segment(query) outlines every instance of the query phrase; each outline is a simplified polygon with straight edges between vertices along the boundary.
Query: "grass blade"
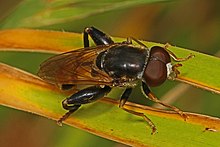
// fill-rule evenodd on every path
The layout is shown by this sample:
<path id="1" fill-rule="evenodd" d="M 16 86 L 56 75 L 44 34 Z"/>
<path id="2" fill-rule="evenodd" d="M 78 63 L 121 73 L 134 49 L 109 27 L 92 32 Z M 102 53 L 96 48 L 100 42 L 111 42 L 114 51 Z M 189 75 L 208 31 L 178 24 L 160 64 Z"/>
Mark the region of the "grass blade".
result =
<path id="1" fill-rule="evenodd" d="M 70 117 L 65 123 L 72 126 L 85 130 L 94 134 L 132 146 L 162 146 L 160 145 L 168 146 L 172 145 L 183 146 L 191 145 L 192 146 L 218 146 L 220 145 L 218 141 L 220 138 L 220 119 L 197 114 L 187 113 L 189 117 L 186 122 L 176 114 L 172 112 L 163 111 L 144 106 L 131 103 L 126 104 L 126 108 L 145 113 L 154 121 L 158 129 L 158 133 L 150 136 L 151 130 L 142 119 L 125 112 L 118 108 L 118 102 L 112 99 L 105 98 L 97 102 L 86 105 Z M 0 63 L 0 73 L 1 71 L 0 80 L 1 80 L 0 87 L 1 94 L 0 99 L 0 104 L 7 106 L 37 114 L 52 119 L 56 120 L 65 113 L 61 106 L 61 102 L 66 96 L 66 94 L 62 94 L 54 87 L 44 82 L 37 77 L 17 69 Z"/>
<path id="2" fill-rule="evenodd" d="M 19 50 L 35 52 L 41 52 L 60 53 L 66 51 L 77 49 L 82 47 L 82 34 L 64 32 L 48 31 L 37 30 L 19 29 L 14 30 L 6 30 L 0 32 L 0 50 L 8 51 L 13 50 Z M 185 57 L 191 53 L 195 55 L 195 58 L 189 60 L 183 63 L 182 61 L 183 67 L 179 68 L 181 73 L 177 80 L 199 87 L 203 89 L 211 91 L 220 94 L 220 81 L 219 77 L 220 73 L 219 66 L 220 68 L 220 59 L 216 57 L 193 51 L 177 47 L 171 46 L 170 45 L 169 50 L 173 51 L 179 57 Z M 143 41 L 149 48 L 155 45 L 164 46 L 163 44 L 154 43 L 150 42 Z M 114 38 L 115 40 L 120 42 L 125 39 L 118 38 Z"/>

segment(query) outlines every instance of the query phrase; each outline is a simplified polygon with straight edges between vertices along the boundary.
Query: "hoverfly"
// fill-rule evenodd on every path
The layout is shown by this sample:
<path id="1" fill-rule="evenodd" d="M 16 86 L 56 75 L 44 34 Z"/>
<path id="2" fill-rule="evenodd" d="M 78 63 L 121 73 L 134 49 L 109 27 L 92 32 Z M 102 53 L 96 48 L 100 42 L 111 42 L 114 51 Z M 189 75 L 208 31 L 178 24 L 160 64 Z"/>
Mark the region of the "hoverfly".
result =
<path id="1" fill-rule="evenodd" d="M 164 103 L 158 99 L 150 90 L 149 87 L 153 87 L 161 85 L 168 78 L 175 78 L 179 73 L 177 67 L 182 65 L 180 64 L 171 65 L 171 58 L 178 62 L 187 60 L 194 56 L 190 54 L 187 58 L 178 58 L 170 51 L 166 47 L 154 46 L 150 49 L 137 39 L 130 37 L 125 41 L 120 43 L 116 43 L 107 35 L 94 27 L 88 27 L 90 28 L 85 28 L 83 37 L 84 41 L 84 48 L 56 55 L 50 58 L 41 64 L 38 74 L 42 79 L 53 84 L 62 85 L 62 89 L 67 89 L 79 84 L 88 85 L 95 85 L 79 91 L 75 93 L 71 96 L 62 101 L 62 105 L 64 109 L 69 110 L 66 114 L 58 120 L 59 125 L 65 120 L 83 104 L 89 103 L 103 97 L 110 92 L 113 87 L 125 87 L 126 89 L 122 95 L 119 103 L 119 107 L 126 111 L 135 115 L 143 117 L 152 129 L 152 134 L 156 132 L 156 127 L 152 121 L 144 114 L 140 112 L 136 112 L 132 110 L 129 110 L 123 107 L 128 99 L 134 87 L 137 83 L 137 81 L 142 81 L 142 87 L 143 91 L 149 99 L 173 110 L 185 119 L 186 119 L 186 115 L 182 111 L 175 107 Z M 89 35 L 97 46 L 93 47 L 90 47 L 89 42 Z M 134 45 L 132 41 L 136 42 L 139 45 Z"/>

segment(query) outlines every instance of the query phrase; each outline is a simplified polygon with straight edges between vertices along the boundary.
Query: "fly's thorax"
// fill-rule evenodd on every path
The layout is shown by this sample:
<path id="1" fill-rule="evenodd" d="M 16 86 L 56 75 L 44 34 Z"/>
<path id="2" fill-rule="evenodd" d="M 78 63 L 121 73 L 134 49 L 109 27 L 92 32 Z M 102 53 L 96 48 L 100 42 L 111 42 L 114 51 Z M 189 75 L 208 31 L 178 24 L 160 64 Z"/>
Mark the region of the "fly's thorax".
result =
<path id="1" fill-rule="evenodd" d="M 146 63 L 146 59 L 148 58 L 149 54 L 149 53 L 148 49 L 143 49 L 130 44 L 119 44 L 109 48 L 109 49 L 99 54 L 96 59 L 96 65 L 99 69 L 104 71 L 105 72 L 111 77 L 114 79 L 123 79 L 125 81 L 133 81 L 137 79 L 141 79 L 142 77 L 144 67 L 145 69 Z"/>

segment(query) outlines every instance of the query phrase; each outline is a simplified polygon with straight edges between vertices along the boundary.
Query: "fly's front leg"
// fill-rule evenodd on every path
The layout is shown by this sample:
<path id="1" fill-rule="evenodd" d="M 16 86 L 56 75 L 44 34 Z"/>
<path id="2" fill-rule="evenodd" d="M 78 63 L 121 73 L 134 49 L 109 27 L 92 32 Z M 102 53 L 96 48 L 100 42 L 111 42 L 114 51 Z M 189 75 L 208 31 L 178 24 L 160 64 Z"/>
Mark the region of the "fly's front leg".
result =
<path id="1" fill-rule="evenodd" d="M 120 102 L 119 107 L 126 111 L 127 112 L 135 115 L 140 116 L 148 123 L 152 130 L 151 134 L 152 134 L 156 133 L 156 129 L 157 130 L 155 125 L 154 124 L 144 113 L 138 112 L 131 110 L 128 109 L 124 107 L 124 106 L 132 91 L 132 88 L 127 88 L 123 94 L 120 100 Z"/>
<path id="2" fill-rule="evenodd" d="M 74 112 L 83 104 L 90 103 L 98 99 L 103 97 L 108 93 L 110 92 L 111 88 L 109 86 L 105 86 L 102 88 L 99 86 L 93 86 L 84 89 L 80 91 L 79 91 L 63 101 L 62 103 L 63 109 L 70 110 L 57 121 L 58 125 L 62 125 L 62 122 L 65 120 Z"/>
<path id="3" fill-rule="evenodd" d="M 192 58 L 196 56 L 192 54 L 189 54 L 187 57 L 183 58 L 178 58 L 174 53 L 167 49 L 171 46 L 171 45 L 167 43 L 164 47 L 164 48 L 168 53 L 173 60 L 177 62 L 180 62 L 190 60 L 188 59 Z M 180 73 L 178 69 L 178 67 L 180 67 L 183 65 L 179 63 L 172 65 L 171 69 L 172 73 L 172 74 L 168 76 L 168 79 L 170 79 L 174 80 Z"/>
<path id="4" fill-rule="evenodd" d="M 172 106 L 168 104 L 166 104 L 161 101 L 152 93 L 147 85 L 143 82 L 142 83 L 142 87 L 144 92 L 151 101 L 158 103 L 166 107 L 171 109 L 177 113 L 185 120 L 186 120 L 188 116 L 182 111 L 176 107 L 174 106 Z"/>
<path id="5" fill-rule="evenodd" d="M 171 46 L 169 43 L 166 43 L 164 48 L 169 54 L 174 61 L 179 62 L 185 61 L 190 59 L 191 58 L 195 57 L 195 55 L 191 54 L 190 53 L 187 57 L 183 58 L 178 58 L 174 53 L 167 49 Z"/>
<path id="6" fill-rule="evenodd" d="M 114 44 L 114 43 L 110 36 L 107 35 L 103 32 L 99 30 L 94 27 L 88 27 L 84 29 L 83 37 L 84 43 L 84 47 L 88 47 L 90 46 L 89 44 L 89 40 L 88 36 L 90 36 L 96 45 L 107 45 Z"/>

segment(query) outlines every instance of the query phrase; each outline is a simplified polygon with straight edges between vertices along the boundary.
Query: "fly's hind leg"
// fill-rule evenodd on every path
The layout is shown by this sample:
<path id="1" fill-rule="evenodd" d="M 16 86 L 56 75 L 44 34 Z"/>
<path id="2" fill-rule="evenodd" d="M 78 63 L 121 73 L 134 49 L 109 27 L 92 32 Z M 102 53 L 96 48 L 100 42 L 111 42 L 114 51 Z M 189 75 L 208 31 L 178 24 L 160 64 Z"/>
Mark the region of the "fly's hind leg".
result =
<path id="1" fill-rule="evenodd" d="M 142 83 L 142 87 L 144 92 L 151 101 L 158 103 L 168 108 L 169 108 L 177 113 L 186 121 L 186 120 L 188 117 L 185 113 L 176 107 L 174 106 L 172 106 L 168 104 L 166 104 L 159 100 L 150 90 L 147 85 L 143 82 Z"/>
<path id="2" fill-rule="evenodd" d="M 127 88 L 123 94 L 120 100 L 120 102 L 119 107 L 127 112 L 132 114 L 135 115 L 142 117 L 149 125 L 150 126 L 152 130 L 151 134 L 152 134 L 156 133 L 156 129 L 157 130 L 155 125 L 154 124 L 144 113 L 138 112 L 131 110 L 128 109 L 124 107 L 125 104 L 131 93 L 132 89 L 133 88 Z"/>
<path id="3" fill-rule="evenodd" d="M 63 108 L 69 111 L 65 114 L 57 121 L 58 125 L 62 125 L 62 122 L 65 120 L 83 104 L 90 103 L 98 99 L 103 97 L 108 93 L 110 92 L 111 88 L 108 86 L 101 87 L 99 86 L 91 86 L 75 93 L 71 96 L 70 97 L 65 99 L 62 103 Z"/>
<path id="4" fill-rule="evenodd" d="M 61 126 L 62 126 L 62 122 L 66 120 L 71 114 L 77 110 L 78 110 L 78 109 L 81 105 L 80 104 L 76 104 L 72 106 L 68 106 L 67 101 L 68 100 L 65 100 L 62 102 L 63 108 L 67 109 L 65 110 L 70 110 L 62 116 L 57 122 L 58 125 Z"/>
<path id="5" fill-rule="evenodd" d="M 59 86 L 61 90 L 68 90 L 72 89 L 76 90 L 76 87 L 78 87 L 74 84 L 63 84 Z"/>
<path id="6" fill-rule="evenodd" d="M 103 32 L 99 30 L 94 27 L 88 27 L 84 29 L 83 38 L 84 43 L 84 47 L 88 47 L 90 46 L 89 44 L 89 40 L 88 36 L 90 36 L 96 45 L 107 45 L 114 44 L 114 43 L 110 36 L 107 35 Z"/>

